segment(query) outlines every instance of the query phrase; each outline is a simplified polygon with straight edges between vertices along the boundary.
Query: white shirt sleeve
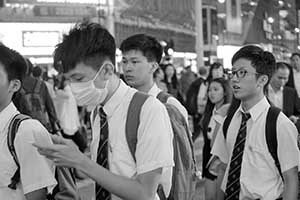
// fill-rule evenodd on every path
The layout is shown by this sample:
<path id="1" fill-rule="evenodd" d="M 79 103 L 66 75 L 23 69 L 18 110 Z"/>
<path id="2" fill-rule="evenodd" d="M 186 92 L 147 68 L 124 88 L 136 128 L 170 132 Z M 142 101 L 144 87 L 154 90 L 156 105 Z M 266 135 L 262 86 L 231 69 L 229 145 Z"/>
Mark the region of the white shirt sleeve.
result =
<path id="1" fill-rule="evenodd" d="M 156 99 L 151 97 L 146 100 L 143 106 L 141 112 L 140 120 L 140 124 L 138 130 L 138 141 L 136 151 L 137 173 L 140 174 L 154 170 L 159 168 L 170 167 L 174 166 L 173 157 L 173 134 L 171 125 L 169 117 L 165 106 Z"/>
<path id="2" fill-rule="evenodd" d="M 46 140 L 49 140 L 49 143 L 52 143 L 50 136 L 46 129 L 36 120 L 24 120 L 20 125 L 14 143 L 16 151 L 20 166 L 20 174 L 23 190 L 25 195 L 26 194 L 43 188 L 47 188 L 49 192 L 56 185 L 56 181 L 54 177 L 54 165 L 48 160 L 43 156 L 38 153 L 37 148 L 33 147 L 32 144 L 35 140 L 34 138 L 34 134 L 38 134 Z"/>
<path id="3" fill-rule="evenodd" d="M 297 144 L 297 140 L 298 132 L 294 124 L 282 113 L 280 113 L 278 117 L 277 124 L 277 130 L 278 152 L 278 157 L 280 164 L 282 173 L 294 167 L 299 165 L 299 150 Z"/>
<path id="4" fill-rule="evenodd" d="M 224 163 L 228 163 L 229 161 L 229 154 L 228 149 L 226 145 L 226 140 L 225 140 L 222 128 L 222 126 L 221 126 L 218 133 L 217 133 L 213 146 L 211 150 L 211 154 L 216 156 Z"/>

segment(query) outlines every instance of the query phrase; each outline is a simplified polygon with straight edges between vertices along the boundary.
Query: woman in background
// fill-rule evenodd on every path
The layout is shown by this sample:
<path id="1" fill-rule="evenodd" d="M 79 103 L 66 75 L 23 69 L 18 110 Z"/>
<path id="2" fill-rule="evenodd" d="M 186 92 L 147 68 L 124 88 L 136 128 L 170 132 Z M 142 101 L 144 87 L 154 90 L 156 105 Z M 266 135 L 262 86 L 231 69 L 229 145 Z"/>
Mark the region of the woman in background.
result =
<path id="1" fill-rule="evenodd" d="M 211 174 L 208 169 L 208 163 L 211 157 L 210 151 L 213 144 L 216 136 L 221 127 L 227 113 L 232 97 L 232 92 L 228 81 L 223 78 L 217 78 L 211 80 L 208 85 L 208 97 L 207 102 L 201 123 L 201 128 L 202 126 L 204 140 L 203 155 L 203 171 L 202 175 L 205 180 L 205 200 L 211 200 L 222 199 L 222 195 L 218 187 L 220 187 L 221 182 L 218 181 L 222 179 L 218 179 L 217 174 Z"/>

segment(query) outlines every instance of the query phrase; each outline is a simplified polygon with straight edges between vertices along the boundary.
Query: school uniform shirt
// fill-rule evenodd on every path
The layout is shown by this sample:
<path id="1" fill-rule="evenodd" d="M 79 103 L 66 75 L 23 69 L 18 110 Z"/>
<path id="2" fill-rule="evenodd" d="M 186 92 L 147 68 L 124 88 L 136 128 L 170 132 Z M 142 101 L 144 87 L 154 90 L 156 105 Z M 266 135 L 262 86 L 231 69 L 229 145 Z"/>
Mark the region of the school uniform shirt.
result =
<path id="1" fill-rule="evenodd" d="M 18 113 L 19 113 L 13 103 L 10 103 L 4 110 L 0 112 L 0 199 L 7 200 L 25 200 L 25 194 L 44 188 L 48 188 L 49 193 L 57 183 L 54 177 L 54 165 L 51 165 L 49 160 L 39 154 L 36 148 L 31 145 L 34 141 L 34 134 L 38 134 L 43 137 L 51 143 L 52 142 L 49 134 L 45 128 L 36 120 L 29 119 L 22 122 L 19 127 L 18 131 L 15 138 L 14 144 L 20 167 L 20 177 L 21 181 L 17 186 L 17 190 L 13 190 L 7 187 L 11 182 L 11 178 L 17 170 L 17 166 L 8 148 L 7 141 L 8 126 L 13 117 Z"/>
<path id="2" fill-rule="evenodd" d="M 165 191 L 168 194 L 171 187 L 172 171 L 170 171 L 174 165 L 173 158 L 173 135 L 169 117 L 165 106 L 155 98 L 150 96 L 145 102 L 141 110 L 140 117 L 140 122 L 137 135 L 138 139 L 135 156 L 136 156 L 136 163 L 134 160 L 129 149 L 125 133 L 125 127 L 128 109 L 129 104 L 136 90 L 128 86 L 122 81 L 120 81 L 120 85 L 116 91 L 106 104 L 103 107 L 104 111 L 107 115 L 109 131 L 108 145 L 109 149 L 108 157 L 109 169 L 111 172 L 125 177 L 134 179 L 139 175 L 159 168 L 163 168 L 161 180 Z M 100 135 L 100 119 L 97 114 L 92 124 L 92 139 L 91 148 L 92 160 L 96 161 Z M 119 200 L 118 196 L 112 195 L 112 200 Z M 160 198 L 156 195 L 155 200 Z M 91 120 L 93 117 L 93 112 L 91 115 Z"/>
<path id="3" fill-rule="evenodd" d="M 176 107 L 184 117 L 186 120 L 187 124 L 189 124 L 188 121 L 188 113 L 184 106 L 174 97 L 172 96 L 167 99 L 167 103 L 172 105 Z M 152 87 L 148 92 L 148 94 L 154 97 L 158 97 L 157 96 L 162 90 L 154 83 Z"/>
<path id="4" fill-rule="evenodd" d="M 268 92 L 268 97 L 269 99 L 274 105 L 275 106 L 281 109 L 282 111 L 283 107 L 283 87 L 281 87 L 279 91 L 275 92 L 271 85 L 269 85 Z"/>
<path id="5" fill-rule="evenodd" d="M 266 117 L 270 105 L 265 97 L 249 110 L 251 117 L 247 122 L 247 133 L 244 152 L 242 160 L 240 183 L 241 187 L 240 196 L 240 200 L 249 199 L 274 200 L 280 196 L 283 192 L 283 183 L 272 157 L 268 149 L 265 137 Z M 276 126 L 277 130 L 278 156 L 282 172 L 284 172 L 299 165 L 299 151 L 297 145 L 297 130 L 294 124 L 281 112 L 278 117 Z M 241 105 L 234 115 L 228 128 L 227 135 L 225 140 L 222 129 L 217 136 L 213 147 L 211 153 L 219 157 L 221 161 L 228 164 L 226 169 L 224 178 L 221 187 L 224 192 L 226 187 L 230 162 L 234 146 L 240 125 L 242 116 L 241 112 L 243 112 Z"/>

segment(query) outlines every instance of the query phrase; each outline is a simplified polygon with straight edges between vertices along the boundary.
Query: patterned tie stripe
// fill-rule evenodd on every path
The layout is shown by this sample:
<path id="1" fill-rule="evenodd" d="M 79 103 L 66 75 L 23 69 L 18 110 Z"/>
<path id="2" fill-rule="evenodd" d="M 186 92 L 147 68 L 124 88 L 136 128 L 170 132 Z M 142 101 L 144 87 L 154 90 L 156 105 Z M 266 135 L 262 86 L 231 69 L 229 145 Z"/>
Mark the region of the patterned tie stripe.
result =
<path id="1" fill-rule="evenodd" d="M 103 108 L 104 107 L 100 107 L 98 112 L 100 119 L 100 136 L 99 145 L 97 153 L 97 163 L 103 167 L 107 169 L 109 169 L 108 162 L 108 127 L 107 116 L 104 111 Z M 110 194 L 107 190 L 100 186 L 101 185 L 96 184 L 96 200 L 109 200 L 111 199 L 111 195 Z"/>
<path id="2" fill-rule="evenodd" d="M 237 200 L 239 199 L 240 187 L 240 178 L 242 159 L 245 145 L 247 129 L 247 122 L 250 118 L 251 117 L 249 113 L 242 113 L 242 120 L 237 137 L 235 143 L 230 164 L 227 183 L 226 187 L 225 196 L 225 200 Z"/>

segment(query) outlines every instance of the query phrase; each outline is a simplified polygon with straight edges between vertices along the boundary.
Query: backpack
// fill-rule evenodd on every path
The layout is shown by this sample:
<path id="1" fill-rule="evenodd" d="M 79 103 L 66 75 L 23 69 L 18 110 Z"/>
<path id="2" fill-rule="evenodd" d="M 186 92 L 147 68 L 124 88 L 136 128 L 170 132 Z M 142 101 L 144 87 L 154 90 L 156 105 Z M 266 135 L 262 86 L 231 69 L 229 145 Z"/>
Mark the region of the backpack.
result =
<path id="1" fill-rule="evenodd" d="M 55 177 L 58 183 L 53 190 L 52 194 L 48 194 L 47 197 L 48 200 L 80 200 L 77 187 L 76 188 L 75 178 L 73 172 L 70 168 L 68 168 L 57 166 L 55 172 Z M 11 121 L 9 125 L 7 137 L 7 142 L 8 148 L 17 166 L 17 169 L 15 173 L 11 179 L 11 183 L 7 186 L 10 188 L 16 191 L 17 185 L 20 181 L 20 167 L 14 145 L 14 139 L 15 139 L 18 128 L 22 121 L 29 119 L 31 119 L 32 118 L 28 116 L 23 114 L 16 114 L 12 120 Z"/>
<path id="2" fill-rule="evenodd" d="M 173 169 L 172 180 L 172 185 L 169 197 L 166 197 L 161 185 L 159 185 L 157 192 L 161 200 L 169 199 L 170 200 L 189 200 L 193 199 L 195 194 L 196 176 L 196 163 L 194 158 L 194 154 L 192 142 L 188 126 L 184 117 L 175 106 L 166 103 L 170 95 L 162 92 L 158 94 L 157 98 L 166 106 L 170 119 L 174 135 L 173 141 L 174 155 L 174 159 L 175 165 Z M 137 132 L 139 124 L 139 120 L 141 109 L 148 96 L 140 92 L 136 92 L 133 97 L 129 105 L 126 123 L 126 137 L 130 151 L 135 161 L 135 153 L 137 142 Z"/>
<path id="3" fill-rule="evenodd" d="M 51 132 L 51 127 L 49 117 L 46 111 L 45 103 L 44 102 L 40 94 L 42 83 L 42 81 L 36 80 L 34 87 L 32 91 L 29 91 L 23 87 L 21 87 L 20 92 L 20 100 L 19 105 L 20 103 L 20 108 L 18 108 L 20 112 L 30 116 L 31 118 L 36 119 L 41 122 L 46 129 Z"/>
<path id="4" fill-rule="evenodd" d="M 277 140 L 277 127 L 276 129 L 277 121 L 278 117 L 281 111 L 279 108 L 271 106 L 268 111 L 266 119 L 265 136 L 268 149 L 274 161 L 274 163 L 277 168 L 280 175 L 283 181 L 283 177 L 278 157 L 277 150 L 278 145 Z M 238 105 L 237 104 L 234 111 L 229 113 L 228 114 L 224 121 L 223 126 L 223 130 L 224 138 L 226 139 L 228 127 L 238 107 Z"/>

